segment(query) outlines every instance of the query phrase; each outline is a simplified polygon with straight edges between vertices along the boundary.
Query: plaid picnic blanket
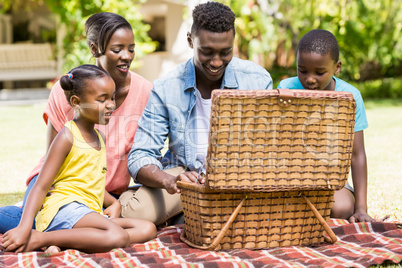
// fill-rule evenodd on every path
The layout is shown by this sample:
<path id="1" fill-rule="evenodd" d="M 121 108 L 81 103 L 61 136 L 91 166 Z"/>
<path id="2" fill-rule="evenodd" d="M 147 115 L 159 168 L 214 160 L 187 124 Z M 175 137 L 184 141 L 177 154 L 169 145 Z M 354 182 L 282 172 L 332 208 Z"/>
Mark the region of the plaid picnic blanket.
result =
<path id="1" fill-rule="evenodd" d="M 143 244 L 135 244 L 128 248 L 113 250 L 107 253 L 87 254 L 74 250 L 68 250 L 52 255 L 37 252 L 16 254 L 12 253 L 0 253 L 0 267 L 352 267 L 366 267 L 373 265 L 388 263 L 402 263 L 402 223 L 387 223 L 383 222 L 351 224 L 344 220 L 337 220 L 331 219 L 330 226 L 339 239 L 335 244 L 324 244 L 313 247 L 290 246 L 290 247 L 273 248 L 265 250 L 248 250 L 204 251 L 192 248 L 180 241 L 180 235 L 183 229 L 183 225 L 168 227 L 160 230 L 156 239 Z"/>

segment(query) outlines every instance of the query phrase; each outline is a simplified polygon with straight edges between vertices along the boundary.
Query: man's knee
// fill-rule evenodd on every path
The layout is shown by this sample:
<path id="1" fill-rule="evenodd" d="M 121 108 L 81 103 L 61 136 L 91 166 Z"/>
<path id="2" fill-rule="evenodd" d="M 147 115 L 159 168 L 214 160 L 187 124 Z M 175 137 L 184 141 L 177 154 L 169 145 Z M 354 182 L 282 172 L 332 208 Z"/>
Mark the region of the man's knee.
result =
<path id="1" fill-rule="evenodd" d="M 147 208 L 147 203 L 145 202 L 140 202 L 140 201 L 136 196 L 136 194 L 137 190 L 127 190 L 120 196 L 119 201 L 121 205 L 122 210 L 121 212 L 121 216 L 125 218 L 142 218 L 142 216 L 146 217 L 148 213 L 144 213 Z M 148 204 L 148 209 L 149 211 L 149 206 L 152 204 Z M 148 220 L 150 219 L 145 219 Z"/>
<path id="2" fill-rule="evenodd" d="M 171 195 L 162 189 L 158 189 L 142 186 L 137 191 L 129 190 L 125 192 L 121 195 L 119 200 L 121 204 L 122 208 L 121 216 L 124 217 L 144 219 L 152 222 L 157 225 L 162 223 L 181 212 L 182 210 L 180 196 L 179 194 Z"/>

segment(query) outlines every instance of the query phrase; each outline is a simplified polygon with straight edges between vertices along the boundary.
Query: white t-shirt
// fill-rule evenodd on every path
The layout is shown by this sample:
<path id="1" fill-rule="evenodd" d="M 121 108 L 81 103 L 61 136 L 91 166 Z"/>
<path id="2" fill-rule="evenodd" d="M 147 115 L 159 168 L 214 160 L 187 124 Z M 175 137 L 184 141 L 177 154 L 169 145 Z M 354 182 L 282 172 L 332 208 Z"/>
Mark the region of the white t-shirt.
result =
<path id="1" fill-rule="evenodd" d="M 203 168 L 202 172 L 206 175 L 206 167 L 205 163 L 207 154 L 208 146 L 209 125 L 210 121 L 211 107 L 211 99 L 203 99 L 198 89 L 196 91 L 196 115 L 197 137 L 197 154 L 196 159 L 203 163 Z"/>

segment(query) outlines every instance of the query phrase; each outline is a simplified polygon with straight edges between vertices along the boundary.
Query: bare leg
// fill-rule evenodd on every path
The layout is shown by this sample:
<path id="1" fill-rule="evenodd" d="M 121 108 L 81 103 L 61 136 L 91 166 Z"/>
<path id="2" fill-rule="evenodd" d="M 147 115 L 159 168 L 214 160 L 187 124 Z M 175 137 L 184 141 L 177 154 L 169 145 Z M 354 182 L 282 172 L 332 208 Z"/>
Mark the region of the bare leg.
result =
<path id="1" fill-rule="evenodd" d="M 335 191 L 334 199 L 334 203 L 332 208 L 330 217 L 333 218 L 348 219 L 353 215 L 354 211 L 354 197 L 353 193 L 349 190 L 345 188 L 342 188 L 342 189 Z"/>
<path id="2" fill-rule="evenodd" d="M 156 226 L 151 222 L 146 220 L 129 218 L 114 218 L 112 220 L 124 229 L 129 235 L 130 239 L 130 244 L 133 243 L 142 243 L 151 240 L 155 238 L 157 233 Z"/>
<path id="3" fill-rule="evenodd" d="M 46 232 L 40 232 L 33 230 L 25 251 L 32 251 L 43 247 L 56 246 L 63 248 L 71 248 L 90 253 L 103 252 L 107 252 L 114 248 L 128 247 L 130 243 L 130 237 L 127 232 L 114 222 L 97 213 L 89 213 L 82 218 L 72 229 Z"/>

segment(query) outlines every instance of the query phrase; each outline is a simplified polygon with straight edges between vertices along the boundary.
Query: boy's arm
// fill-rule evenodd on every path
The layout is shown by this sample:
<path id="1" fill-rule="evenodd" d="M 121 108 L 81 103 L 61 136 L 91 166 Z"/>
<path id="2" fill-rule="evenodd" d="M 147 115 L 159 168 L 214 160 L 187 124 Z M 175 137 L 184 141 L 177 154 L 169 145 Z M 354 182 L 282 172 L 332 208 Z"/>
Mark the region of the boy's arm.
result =
<path id="1" fill-rule="evenodd" d="M 354 189 L 355 201 L 355 206 L 353 215 L 349 219 L 350 222 L 372 222 L 375 220 L 367 214 L 367 163 L 365 150 L 364 143 L 364 138 L 363 131 L 359 131 L 354 133 L 353 149 L 351 165 L 352 177 Z"/>
<path id="2" fill-rule="evenodd" d="M 25 249 L 26 245 L 30 238 L 33 220 L 40 209 L 47 194 L 56 176 L 66 157 L 70 151 L 72 146 L 71 142 L 72 136 L 71 132 L 65 128 L 56 137 L 50 148 L 43 166 L 36 182 L 28 196 L 26 204 L 19 225 L 15 228 L 5 233 L 3 239 L 3 245 L 6 251 L 10 251 L 21 252 Z"/>

